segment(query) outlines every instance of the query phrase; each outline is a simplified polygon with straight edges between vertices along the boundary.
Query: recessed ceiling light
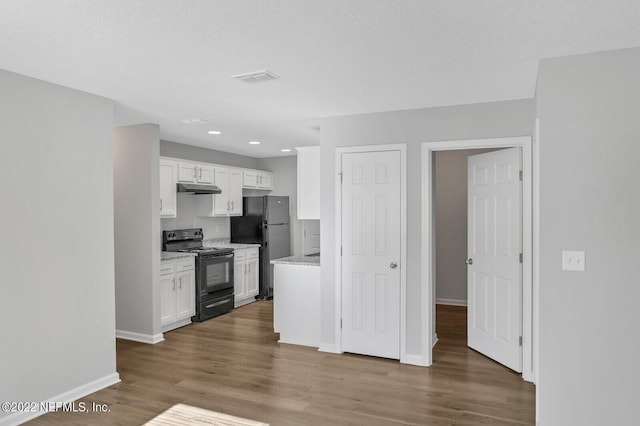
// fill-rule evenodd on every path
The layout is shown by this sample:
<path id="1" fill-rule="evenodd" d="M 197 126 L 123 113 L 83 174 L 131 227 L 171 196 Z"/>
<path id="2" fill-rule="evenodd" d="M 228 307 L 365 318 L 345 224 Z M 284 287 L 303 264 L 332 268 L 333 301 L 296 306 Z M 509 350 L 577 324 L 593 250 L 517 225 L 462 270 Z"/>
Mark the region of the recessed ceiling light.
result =
<path id="1" fill-rule="evenodd" d="M 206 124 L 209 121 L 199 118 L 187 118 L 182 120 L 182 123 L 192 125 Z"/>
<path id="2" fill-rule="evenodd" d="M 291 149 L 288 149 L 284 148 L 286 149 L 281 149 L 281 152 L 291 152 Z"/>
<path id="3" fill-rule="evenodd" d="M 258 145 L 262 142 L 256 141 L 250 141 L 249 144 L 254 145 Z"/>
<path id="4" fill-rule="evenodd" d="M 260 70 L 256 71 L 247 73 L 232 75 L 231 77 L 247 83 L 251 83 L 268 81 L 273 80 L 280 78 L 279 76 L 267 70 Z"/>
<path id="5" fill-rule="evenodd" d="M 215 130 L 211 130 L 207 132 L 209 133 L 207 134 L 215 135 L 219 135 L 223 132 Z"/>

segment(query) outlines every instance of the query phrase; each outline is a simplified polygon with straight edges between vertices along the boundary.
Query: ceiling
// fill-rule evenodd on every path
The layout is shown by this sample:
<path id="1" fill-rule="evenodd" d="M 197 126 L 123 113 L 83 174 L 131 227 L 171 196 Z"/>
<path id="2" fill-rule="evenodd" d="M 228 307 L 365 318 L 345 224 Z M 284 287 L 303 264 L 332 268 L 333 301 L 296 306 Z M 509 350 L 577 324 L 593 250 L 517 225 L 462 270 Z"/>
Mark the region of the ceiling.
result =
<path id="1" fill-rule="evenodd" d="M 640 46 L 640 3 L 636 0 L 414 0 L 39 0 L 1 0 L 0 5 L 0 68 L 114 99 L 116 103 L 115 120 L 117 125 L 145 122 L 159 123 L 162 139 L 257 157 L 280 156 L 283 148 L 319 144 L 319 119 L 330 116 L 526 98 L 534 97 L 538 59 L 627 47 Z M 251 84 L 232 79 L 232 75 L 265 69 L 277 74 L 281 79 Z M 181 123 L 189 117 L 208 121 L 199 125 Z M 207 135 L 207 130 L 222 130 L 222 135 Z M 255 139 L 260 145 L 247 144 Z"/>

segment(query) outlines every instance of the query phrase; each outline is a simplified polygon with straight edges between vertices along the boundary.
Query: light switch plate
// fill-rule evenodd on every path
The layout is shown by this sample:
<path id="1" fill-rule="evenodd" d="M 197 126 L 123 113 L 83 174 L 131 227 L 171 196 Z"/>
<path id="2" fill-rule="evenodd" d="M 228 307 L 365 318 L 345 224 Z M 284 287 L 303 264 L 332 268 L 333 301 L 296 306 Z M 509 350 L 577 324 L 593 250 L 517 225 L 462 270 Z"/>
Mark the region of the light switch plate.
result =
<path id="1" fill-rule="evenodd" d="M 562 251 L 562 269 L 569 271 L 585 271 L 585 251 Z"/>

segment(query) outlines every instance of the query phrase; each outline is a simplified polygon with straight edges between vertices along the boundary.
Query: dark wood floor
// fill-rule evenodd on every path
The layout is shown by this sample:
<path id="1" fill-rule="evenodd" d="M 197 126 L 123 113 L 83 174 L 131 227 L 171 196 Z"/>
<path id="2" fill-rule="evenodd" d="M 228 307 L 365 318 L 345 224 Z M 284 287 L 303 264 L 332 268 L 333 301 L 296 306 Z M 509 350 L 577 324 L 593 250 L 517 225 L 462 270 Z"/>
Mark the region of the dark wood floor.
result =
<path id="1" fill-rule="evenodd" d="M 310 348 L 278 343 L 272 329 L 272 302 L 257 302 L 210 321 L 191 325 L 165 334 L 165 341 L 154 346 L 121 340 L 117 341 L 117 368 L 123 382 L 82 399 L 89 407 L 93 402 L 108 405 L 110 413 L 50 413 L 32 421 L 32 425 L 140 425 L 176 403 L 183 403 L 276 425 L 395 425 L 479 425 L 534 424 L 534 386 L 523 381 L 519 375 L 466 347 L 466 309 L 461 307 L 438 306 L 437 319 L 439 341 L 434 352 L 434 365 L 430 368 L 403 365 L 397 361 L 347 354 L 341 355 L 322 353 Z"/>

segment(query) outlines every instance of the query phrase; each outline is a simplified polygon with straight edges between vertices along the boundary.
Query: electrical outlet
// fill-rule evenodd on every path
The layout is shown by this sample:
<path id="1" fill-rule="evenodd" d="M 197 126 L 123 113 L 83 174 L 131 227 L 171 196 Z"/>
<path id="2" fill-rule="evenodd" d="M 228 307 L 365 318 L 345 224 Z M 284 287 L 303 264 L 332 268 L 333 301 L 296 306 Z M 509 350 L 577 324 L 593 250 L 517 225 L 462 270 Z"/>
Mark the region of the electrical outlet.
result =
<path id="1" fill-rule="evenodd" d="M 562 251 L 562 269 L 569 271 L 585 271 L 585 251 Z"/>

